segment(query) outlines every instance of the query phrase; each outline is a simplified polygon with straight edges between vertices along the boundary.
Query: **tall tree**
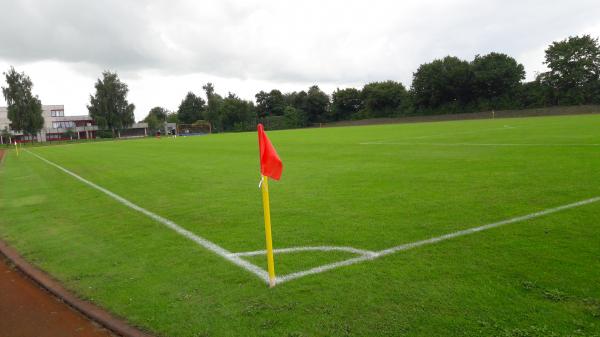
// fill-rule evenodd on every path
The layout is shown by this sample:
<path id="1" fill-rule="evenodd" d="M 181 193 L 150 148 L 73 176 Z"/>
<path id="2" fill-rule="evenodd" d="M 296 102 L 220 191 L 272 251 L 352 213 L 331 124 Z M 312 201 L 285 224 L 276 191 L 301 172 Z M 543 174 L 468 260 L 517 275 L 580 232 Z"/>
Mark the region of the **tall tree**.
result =
<path id="1" fill-rule="evenodd" d="M 444 58 L 436 60 L 430 63 L 422 64 L 413 75 L 413 80 L 411 89 L 416 107 L 417 109 L 426 110 L 437 109 L 444 105 L 451 108 L 460 109 L 472 100 L 472 72 L 469 63 L 456 57 L 448 56 Z"/>
<path id="2" fill-rule="evenodd" d="M 153 131 L 164 129 L 167 117 L 168 112 L 165 108 L 159 107 L 154 107 L 149 111 L 148 115 L 144 118 L 144 122 L 148 123 L 148 128 Z"/>
<path id="3" fill-rule="evenodd" d="M 201 97 L 197 96 L 192 92 L 190 91 L 181 102 L 178 108 L 177 115 L 177 120 L 182 123 L 191 124 L 199 120 L 203 119 L 203 115 L 205 108 L 205 101 Z"/>
<path id="4" fill-rule="evenodd" d="M 403 106 L 407 104 L 408 96 L 406 89 L 401 83 L 393 81 L 387 81 L 383 82 L 373 82 L 365 85 L 362 90 L 362 97 L 363 105 L 369 117 L 388 117 L 398 115 L 403 112 Z"/>
<path id="5" fill-rule="evenodd" d="M 95 120 L 99 127 L 103 129 L 108 129 L 112 131 L 114 137 L 117 130 L 129 127 L 134 123 L 134 112 L 135 106 L 127 101 L 128 86 L 120 80 L 117 74 L 109 71 L 102 72 L 103 78 L 98 80 L 95 85 L 96 91 L 94 95 L 90 95 L 90 103 L 87 107 L 91 117 Z"/>
<path id="6" fill-rule="evenodd" d="M 166 122 L 171 123 L 179 123 L 178 116 L 177 112 L 169 112 L 167 113 Z"/>
<path id="7" fill-rule="evenodd" d="M 518 94 L 518 101 L 521 107 L 526 108 L 533 108 L 544 107 L 553 105 L 552 100 L 552 88 L 548 85 L 544 73 L 537 75 L 534 81 L 523 83 Z"/>
<path id="8" fill-rule="evenodd" d="M 255 125 L 254 116 L 255 118 L 254 109 L 254 104 L 250 101 L 243 100 L 234 94 L 230 93 L 223 101 L 221 112 L 221 118 L 223 130 L 227 131 L 231 130 L 238 131 L 242 131 L 250 129 Z"/>
<path id="9" fill-rule="evenodd" d="M 322 122 L 326 121 L 326 116 L 329 106 L 329 96 L 321 90 L 317 85 L 312 85 L 309 89 L 306 94 L 304 105 L 304 109 L 303 109 L 307 116 L 309 122 Z"/>
<path id="10" fill-rule="evenodd" d="M 553 43 L 545 50 L 545 64 L 551 69 L 547 74 L 548 82 L 555 91 L 555 104 L 578 104 L 589 103 L 593 101 L 597 101 L 600 97 L 595 97 L 598 93 L 600 77 L 600 46 L 597 38 L 593 38 L 589 35 L 584 35 L 581 37 L 577 36 Z"/>
<path id="11" fill-rule="evenodd" d="M 10 121 L 10 128 L 15 131 L 30 135 L 36 135 L 42 129 L 44 122 L 42 114 L 42 107 L 41 102 L 38 97 L 32 94 L 32 89 L 33 85 L 31 79 L 24 73 L 18 73 L 12 66 L 7 73 L 4 73 L 7 85 L 6 87 L 2 87 L 2 91 L 5 99 L 8 105 L 7 116 Z"/>
<path id="12" fill-rule="evenodd" d="M 268 114 L 268 101 L 269 93 L 266 92 L 262 90 L 261 91 L 255 94 L 256 108 L 256 115 L 261 118 L 267 116 Z"/>
<path id="13" fill-rule="evenodd" d="M 483 56 L 477 55 L 471 63 L 473 75 L 473 93 L 475 98 L 479 100 L 484 100 L 488 102 L 492 108 L 499 108 L 501 107 L 510 108 L 510 106 L 501 106 L 501 101 L 516 104 L 516 95 L 523 79 L 525 78 L 525 73 L 524 66 L 520 64 L 513 58 L 505 54 L 493 52 Z"/>
<path id="14" fill-rule="evenodd" d="M 257 116 L 262 117 L 272 115 L 278 116 L 283 115 L 286 104 L 283 94 L 278 89 L 272 89 L 269 93 L 261 91 L 255 95 L 257 106 L 256 104 Z"/>
<path id="15" fill-rule="evenodd" d="M 169 112 L 168 110 L 162 107 L 156 106 L 158 107 L 154 107 L 149 111 L 148 116 L 153 115 L 159 120 L 166 121 L 167 117 L 167 115 Z"/>
<path id="16" fill-rule="evenodd" d="M 221 110 L 223 102 L 223 98 L 215 92 L 214 85 L 210 82 L 203 86 L 207 99 L 207 108 L 205 112 L 205 119 L 209 121 L 212 126 L 212 130 L 222 131 Z"/>
<path id="17" fill-rule="evenodd" d="M 288 106 L 291 106 L 306 113 L 306 102 L 307 94 L 305 91 L 295 92 L 288 93 L 285 94 L 284 97 L 285 104 Z"/>
<path id="18" fill-rule="evenodd" d="M 357 113 L 362 107 L 361 91 L 354 88 L 338 89 L 332 93 L 332 99 L 330 115 L 329 119 L 334 120 L 339 120 L 350 119 L 352 115 Z"/>

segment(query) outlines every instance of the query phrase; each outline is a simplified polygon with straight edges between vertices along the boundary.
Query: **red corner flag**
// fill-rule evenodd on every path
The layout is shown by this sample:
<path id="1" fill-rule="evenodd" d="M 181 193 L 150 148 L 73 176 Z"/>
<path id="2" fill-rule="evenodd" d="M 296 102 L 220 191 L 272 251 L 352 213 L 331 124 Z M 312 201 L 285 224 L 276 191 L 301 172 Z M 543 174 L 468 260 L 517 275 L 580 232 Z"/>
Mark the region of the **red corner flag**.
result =
<path id="1" fill-rule="evenodd" d="M 279 180 L 281 176 L 283 167 L 281 160 L 278 155 L 275 149 L 268 138 L 264 131 L 263 125 L 259 123 L 257 127 L 258 133 L 258 137 L 260 154 L 260 158 L 261 174 L 265 176 L 270 177 L 276 180 Z"/>

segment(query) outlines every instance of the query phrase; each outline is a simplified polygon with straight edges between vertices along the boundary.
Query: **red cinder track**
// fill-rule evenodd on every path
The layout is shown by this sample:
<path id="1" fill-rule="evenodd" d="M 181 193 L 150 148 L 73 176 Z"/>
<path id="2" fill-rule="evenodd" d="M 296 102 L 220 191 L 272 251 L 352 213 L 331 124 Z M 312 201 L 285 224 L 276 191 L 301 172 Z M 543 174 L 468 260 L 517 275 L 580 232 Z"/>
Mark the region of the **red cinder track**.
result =
<path id="1" fill-rule="evenodd" d="M 115 336 L 91 321 L 55 297 L 40 288 L 34 283 L 19 272 L 9 266 L 4 258 L 0 256 L 0 335 L 10 337 L 56 337 L 79 336 L 102 337 Z"/>

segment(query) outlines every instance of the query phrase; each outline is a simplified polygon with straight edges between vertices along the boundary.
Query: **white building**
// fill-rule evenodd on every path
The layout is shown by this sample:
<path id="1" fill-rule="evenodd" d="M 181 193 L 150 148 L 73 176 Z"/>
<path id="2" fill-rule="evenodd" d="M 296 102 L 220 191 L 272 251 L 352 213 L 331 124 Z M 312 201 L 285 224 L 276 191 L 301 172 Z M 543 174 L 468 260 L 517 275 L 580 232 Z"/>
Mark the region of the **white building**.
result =
<path id="1" fill-rule="evenodd" d="M 0 107 L 0 143 L 4 144 L 9 141 L 1 136 L 5 129 L 9 131 L 11 135 L 11 139 L 20 142 L 30 142 L 36 140 L 43 142 L 47 141 L 66 140 L 72 138 L 66 134 L 69 129 L 73 132 L 73 139 L 85 139 L 96 138 L 96 132 L 98 129 L 95 123 L 90 116 L 86 115 L 76 116 L 64 116 L 64 105 L 42 105 L 42 114 L 44 118 L 44 126 L 38 135 L 32 137 L 23 135 L 22 133 L 10 130 L 10 121 L 8 120 L 6 107 Z"/>

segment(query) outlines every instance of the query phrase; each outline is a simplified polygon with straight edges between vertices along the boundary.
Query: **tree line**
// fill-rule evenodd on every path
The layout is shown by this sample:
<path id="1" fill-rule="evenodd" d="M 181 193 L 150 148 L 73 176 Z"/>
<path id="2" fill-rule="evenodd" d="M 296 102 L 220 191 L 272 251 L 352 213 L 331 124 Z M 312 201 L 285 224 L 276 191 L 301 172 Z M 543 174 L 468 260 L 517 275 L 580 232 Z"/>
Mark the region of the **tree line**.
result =
<path id="1" fill-rule="evenodd" d="M 600 104 L 600 45 L 597 38 L 585 35 L 552 42 L 545 51 L 545 64 L 549 70 L 538 74 L 533 81 L 525 82 L 525 67 L 509 55 L 496 52 L 476 56 L 468 62 L 452 55 L 420 65 L 413 75 L 411 86 L 407 89 L 402 83 L 392 80 L 368 83 L 361 88 L 336 89 L 330 96 L 314 84 L 306 90 L 283 93 L 278 89 L 257 92 L 255 101 L 245 100 L 232 93 L 224 97 L 216 93 L 212 82 L 202 86 L 204 97 L 191 91 L 187 93 L 175 112 L 161 107 L 152 108 L 144 120 L 152 130 L 162 129 L 166 122 L 192 124 L 200 120 L 209 121 L 215 132 L 253 130 L 258 122 L 263 122 L 270 129 L 304 127 L 312 124 L 343 120 L 418 115 L 460 113 L 492 110 L 533 108 L 566 105 Z M 89 113 L 101 129 L 116 131 L 134 124 L 134 105 L 127 101 L 128 88 L 114 72 L 105 71 L 95 85 L 95 94 L 90 96 Z M 23 73 L 17 73 L 12 67 L 5 75 L 8 86 L 2 88 L 7 103 L 12 129 L 32 134 L 38 133 L 43 124 L 37 116 L 41 116 L 41 102 L 31 94 L 32 81 Z"/>
<path id="2" fill-rule="evenodd" d="M 413 75 L 411 87 L 407 89 L 402 83 L 392 80 L 368 83 L 361 88 L 336 89 L 330 96 L 315 85 L 304 91 L 283 93 L 276 88 L 268 92 L 260 91 L 255 96 L 255 102 L 244 100 L 231 93 L 225 97 L 215 94 L 213 85 L 209 83 L 203 87 L 207 101 L 192 92 L 188 92 L 176 111 L 170 113 L 159 107 L 153 109 L 145 120 L 191 123 L 200 119 L 210 121 L 216 131 L 248 130 L 254 128 L 257 121 L 264 121 L 276 128 L 302 127 L 312 124 L 344 120 L 419 115 L 458 113 L 507 109 L 520 109 L 567 105 L 600 104 L 600 45 L 598 39 L 584 34 L 551 43 L 545 51 L 545 64 L 550 70 L 538 74 L 533 81 L 525 82 L 525 67 L 509 55 L 496 52 L 475 56 L 473 60 L 467 61 L 454 56 L 448 56 L 420 65 Z"/>

